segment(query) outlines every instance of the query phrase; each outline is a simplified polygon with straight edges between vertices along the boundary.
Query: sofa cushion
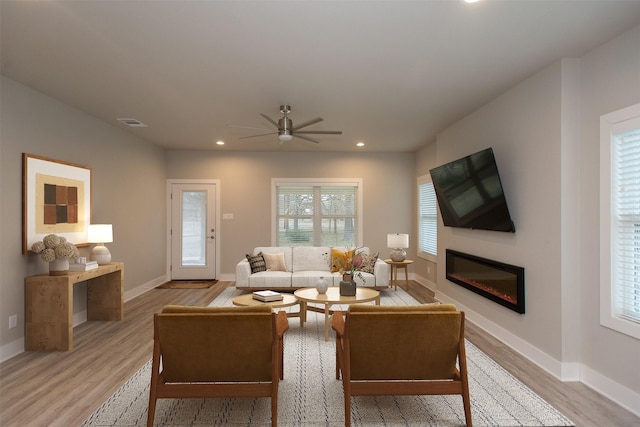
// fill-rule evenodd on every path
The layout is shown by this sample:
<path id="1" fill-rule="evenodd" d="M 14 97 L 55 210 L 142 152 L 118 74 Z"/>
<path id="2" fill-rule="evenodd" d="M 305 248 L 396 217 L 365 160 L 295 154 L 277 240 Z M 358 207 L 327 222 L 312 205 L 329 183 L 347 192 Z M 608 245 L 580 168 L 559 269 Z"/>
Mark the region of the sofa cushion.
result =
<path id="1" fill-rule="evenodd" d="M 300 271 L 322 271 L 329 272 L 330 255 L 329 257 L 330 247 L 318 247 L 300 246 L 298 247 L 293 247 L 293 261 L 291 271 L 297 272 Z"/>
<path id="2" fill-rule="evenodd" d="M 255 273 L 267 270 L 265 261 L 262 252 L 261 252 L 256 255 L 246 254 L 246 257 L 250 265 L 252 274 Z"/>
<path id="3" fill-rule="evenodd" d="M 272 289 L 285 288 L 291 287 L 291 277 L 292 273 L 280 271 L 266 271 L 253 274 L 248 277 L 248 288 Z"/>
<path id="4" fill-rule="evenodd" d="M 338 272 L 342 270 L 349 270 L 351 267 L 351 261 L 355 252 L 355 249 L 346 250 L 342 250 L 335 248 L 331 248 L 331 272 Z"/>
<path id="5" fill-rule="evenodd" d="M 373 274 L 376 261 L 377 261 L 379 253 L 378 255 L 377 251 L 376 253 L 370 254 L 362 254 L 362 263 L 358 270 L 364 272 Z"/>
<path id="6" fill-rule="evenodd" d="M 326 269 L 327 270 L 312 271 L 314 270 L 297 271 L 292 273 L 291 282 L 293 288 L 315 287 L 318 281 L 322 277 L 328 282 L 329 286 L 335 286 L 333 279 L 330 272 Z"/>
<path id="7" fill-rule="evenodd" d="M 274 253 L 276 254 L 263 253 L 263 257 L 265 261 L 267 271 L 285 271 L 283 272 L 289 271 L 285 263 L 284 253 Z"/>
<path id="8" fill-rule="evenodd" d="M 282 247 L 258 247 L 254 248 L 253 253 L 256 254 L 262 252 L 264 257 L 265 254 L 274 254 L 283 253 L 284 255 L 285 265 L 289 271 L 293 265 L 292 252 L 292 247 L 280 246 Z"/>

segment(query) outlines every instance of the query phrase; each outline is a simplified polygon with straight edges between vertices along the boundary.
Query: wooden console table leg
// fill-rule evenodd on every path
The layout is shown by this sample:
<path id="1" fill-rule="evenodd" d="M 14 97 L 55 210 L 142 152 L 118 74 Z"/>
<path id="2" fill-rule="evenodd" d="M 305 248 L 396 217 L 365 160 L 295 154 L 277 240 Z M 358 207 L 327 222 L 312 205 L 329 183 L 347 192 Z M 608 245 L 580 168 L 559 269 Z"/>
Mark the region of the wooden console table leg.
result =
<path id="1" fill-rule="evenodd" d="M 27 278 L 25 282 L 25 350 L 29 351 L 48 350 L 56 350 L 67 351 L 73 349 L 73 294 L 72 289 L 73 285 L 66 276 L 54 277 L 45 275 L 45 279 L 34 277 Z"/>
<path id="2" fill-rule="evenodd" d="M 87 320 L 102 320 L 107 321 L 122 320 L 124 316 L 123 309 L 123 270 L 120 270 L 91 279 L 87 280 Z"/>

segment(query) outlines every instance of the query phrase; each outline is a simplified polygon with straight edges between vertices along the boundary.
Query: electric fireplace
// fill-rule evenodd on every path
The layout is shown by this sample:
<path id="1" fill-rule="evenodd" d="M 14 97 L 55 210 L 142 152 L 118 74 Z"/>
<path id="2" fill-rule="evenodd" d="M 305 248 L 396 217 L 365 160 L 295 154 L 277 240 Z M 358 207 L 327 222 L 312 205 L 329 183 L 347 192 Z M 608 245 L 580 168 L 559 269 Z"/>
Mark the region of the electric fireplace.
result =
<path id="1" fill-rule="evenodd" d="M 525 313 L 524 288 L 524 268 L 495 261 L 447 249 L 446 254 L 446 278 L 451 281 L 495 302 L 521 314 Z"/>

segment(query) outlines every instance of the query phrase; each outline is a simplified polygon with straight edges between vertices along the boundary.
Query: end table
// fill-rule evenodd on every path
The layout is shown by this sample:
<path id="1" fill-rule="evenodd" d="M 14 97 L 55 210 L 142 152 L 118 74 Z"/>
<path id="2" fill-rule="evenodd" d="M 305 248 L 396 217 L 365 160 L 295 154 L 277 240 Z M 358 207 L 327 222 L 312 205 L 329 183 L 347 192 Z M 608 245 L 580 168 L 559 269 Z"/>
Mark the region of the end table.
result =
<path id="1" fill-rule="evenodd" d="M 412 264 L 415 261 L 406 259 L 402 261 L 394 261 L 390 259 L 386 259 L 385 262 L 391 266 L 390 271 L 390 287 L 393 286 L 395 291 L 397 288 L 398 280 L 397 275 L 398 269 L 404 269 L 405 279 L 405 290 L 408 290 L 409 286 L 408 273 L 408 265 Z"/>

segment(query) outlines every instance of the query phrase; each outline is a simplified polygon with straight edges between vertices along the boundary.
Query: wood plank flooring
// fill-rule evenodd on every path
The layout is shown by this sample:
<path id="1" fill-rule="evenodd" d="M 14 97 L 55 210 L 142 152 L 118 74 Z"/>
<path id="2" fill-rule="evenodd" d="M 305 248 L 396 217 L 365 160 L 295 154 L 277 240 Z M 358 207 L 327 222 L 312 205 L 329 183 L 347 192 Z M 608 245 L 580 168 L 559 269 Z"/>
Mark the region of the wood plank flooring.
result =
<path id="1" fill-rule="evenodd" d="M 167 304 L 206 305 L 234 282 L 220 282 L 208 289 L 155 289 L 125 303 L 125 319 L 120 322 L 86 322 L 74 328 L 74 350 L 69 352 L 26 352 L 0 364 L 0 426 L 57 426 L 66 427 L 79 425 L 123 383 L 152 357 L 152 314 Z M 581 383 L 561 383 L 468 321 L 466 332 L 468 339 L 580 426 L 640 426 L 640 419 L 592 390 Z M 432 292 L 415 282 L 411 282 L 410 293 L 421 302 L 433 301 Z"/>

